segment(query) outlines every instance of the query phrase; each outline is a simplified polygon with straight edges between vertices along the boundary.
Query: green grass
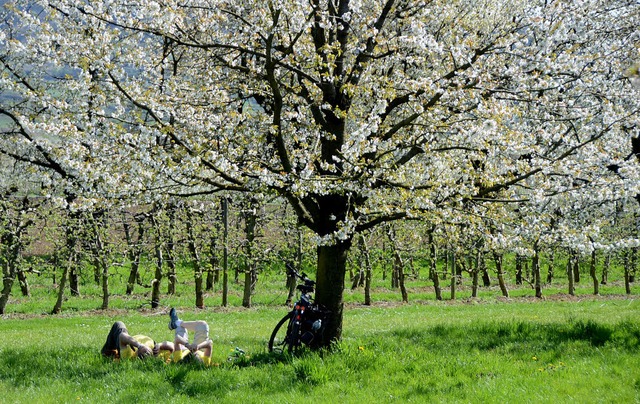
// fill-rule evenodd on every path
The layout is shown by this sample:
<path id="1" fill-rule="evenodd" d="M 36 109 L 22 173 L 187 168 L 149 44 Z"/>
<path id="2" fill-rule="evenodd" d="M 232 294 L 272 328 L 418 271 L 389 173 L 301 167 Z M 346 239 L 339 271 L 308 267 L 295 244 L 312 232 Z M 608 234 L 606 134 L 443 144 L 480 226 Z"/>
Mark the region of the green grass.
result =
<path id="1" fill-rule="evenodd" d="M 457 288 L 455 301 L 449 300 L 449 280 L 442 281 L 443 301 L 436 301 L 431 282 L 422 276 L 408 282 L 410 304 L 402 304 L 400 293 L 376 272 L 372 291 L 374 306 L 363 306 L 363 289 L 345 290 L 345 311 L 343 339 L 333 352 L 305 352 L 298 357 L 274 356 L 265 351 L 272 328 L 288 309 L 282 305 L 286 297 L 283 276 L 268 272 L 261 273 L 251 309 L 241 308 L 242 284 L 230 282 L 229 307 L 222 308 L 219 288 L 205 295 L 206 310 L 193 309 L 193 276 L 182 267 L 176 294 L 168 296 L 164 280 L 160 309 L 150 309 L 150 289 L 138 286 L 132 296 L 125 295 L 126 268 L 114 268 L 110 280 L 110 310 L 101 311 L 101 288 L 93 283 L 91 271 L 82 272 L 81 296 L 65 296 L 62 315 L 48 315 L 56 301 L 56 289 L 50 277 L 30 275 L 31 297 L 22 297 L 17 282 L 0 324 L 0 402 L 16 403 L 103 402 L 127 403 L 190 402 L 253 403 L 386 403 L 393 402 L 438 403 L 640 403 L 640 302 L 637 285 L 632 286 L 632 295 L 625 295 L 619 269 L 611 274 L 609 284 L 601 287 L 601 296 L 592 296 L 591 282 L 584 274 L 574 297 L 566 295 L 566 279 L 558 274 L 553 283 L 544 286 L 544 299 L 535 299 L 531 287 L 509 284 L 510 299 L 502 298 L 498 287 L 480 288 L 477 299 L 472 299 L 468 278 Z M 116 363 L 103 359 L 98 353 L 114 320 L 123 320 L 131 332 L 146 334 L 159 341 L 174 338 L 168 327 L 168 307 L 177 307 L 183 319 L 207 319 L 214 344 L 213 368 L 204 369 L 196 365 L 169 365 L 153 360 Z M 236 359 L 232 355 L 237 346 L 248 354 Z"/>
<path id="2" fill-rule="evenodd" d="M 195 310 L 181 309 L 182 318 L 202 318 L 209 322 L 215 347 L 212 360 L 218 365 L 208 369 L 192 365 L 169 365 L 152 360 L 115 363 L 101 358 L 98 353 L 113 320 L 122 319 L 133 333 L 146 333 L 158 340 L 173 338 L 167 327 L 167 311 L 85 313 L 76 312 L 54 317 L 6 318 L 0 322 L 0 384 L 5 402 L 182 402 L 213 401 L 226 403 L 299 402 L 340 403 L 433 402 L 577 402 L 586 403 L 619 402 L 640 402 L 640 304 L 637 299 L 592 299 L 574 301 L 509 302 L 479 301 L 474 304 L 442 302 L 423 304 L 366 307 L 354 306 L 346 310 L 344 339 L 334 352 L 306 353 L 296 358 L 274 356 L 266 352 L 266 343 L 272 327 L 286 309 L 274 307 Z M 245 349 L 247 356 L 228 361 L 235 346 Z"/>

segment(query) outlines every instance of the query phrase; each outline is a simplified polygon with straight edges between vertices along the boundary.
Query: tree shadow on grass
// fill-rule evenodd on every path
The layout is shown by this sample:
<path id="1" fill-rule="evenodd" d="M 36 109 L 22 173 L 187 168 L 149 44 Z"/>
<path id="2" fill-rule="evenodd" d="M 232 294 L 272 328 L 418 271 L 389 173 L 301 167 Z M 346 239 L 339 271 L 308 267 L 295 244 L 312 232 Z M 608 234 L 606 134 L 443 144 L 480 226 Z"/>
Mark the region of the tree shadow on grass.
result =
<path id="1" fill-rule="evenodd" d="M 563 323 L 545 323 L 518 321 L 472 324 L 464 326 L 455 326 L 439 325 L 429 328 L 420 328 L 412 327 L 390 331 L 398 340 L 413 344 L 419 344 L 425 349 L 435 351 L 450 350 L 452 346 L 459 346 L 468 349 L 486 350 L 503 349 L 514 351 L 532 352 L 538 350 L 560 350 L 570 344 L 581 342 L 585 343 L 592 347 L 601 347 L 609 344 L 621 349 L 636 351 L 640 346 L 640 324 L 625 321 L 617 324 L 605 324 L 592 321 L 570 321 Z"/>

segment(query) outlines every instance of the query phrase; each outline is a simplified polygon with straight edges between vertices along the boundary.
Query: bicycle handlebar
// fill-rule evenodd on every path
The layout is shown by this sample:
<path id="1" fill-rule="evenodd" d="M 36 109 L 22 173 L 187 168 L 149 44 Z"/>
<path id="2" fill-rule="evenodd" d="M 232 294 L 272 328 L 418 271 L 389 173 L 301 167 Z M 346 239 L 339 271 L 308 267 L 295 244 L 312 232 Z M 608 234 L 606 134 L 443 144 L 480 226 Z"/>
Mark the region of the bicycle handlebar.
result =
<path id="1" fill-rule="evenodd" d="M 293 276 L 297 278 L 306 284 L 315 284 L 315 281 L 312 280 L 308 278 L 307 274 L 303 272 L 299 273 L 292 267 L 288 264 L 287 263 L 288 274 L 289 276 Z"/>

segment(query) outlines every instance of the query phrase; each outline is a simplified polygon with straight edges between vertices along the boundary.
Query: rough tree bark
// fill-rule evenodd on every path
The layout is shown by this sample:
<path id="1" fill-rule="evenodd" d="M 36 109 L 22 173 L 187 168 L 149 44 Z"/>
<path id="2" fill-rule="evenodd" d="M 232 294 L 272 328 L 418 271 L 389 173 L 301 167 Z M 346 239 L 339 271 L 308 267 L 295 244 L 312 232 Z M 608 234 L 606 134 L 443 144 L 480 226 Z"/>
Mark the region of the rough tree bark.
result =
<path id="1" fill-rule="evenodd" d="M 597 251 L 594 249 L 591 254 L 591 257 L 589 270 L 593 283 L 593 294 L 595 295 L 599 295 L 599 282 L 597 276 L 596 270 L 597 258 Z"/>
<path id="2" fill-rule="evenodd" d="M 499 284 L 503 297 L 509 297 L 509 293 L 504 279 L 503 264 L 503 255 L 495 252 L 493 254 L 494 260 L 496 267 L 497 276 Z"/>
<path id="3" fill-rule="evenodd" d="M 185 207 L 186 215 L 186 224 L 188 236 L 188 249 L 191 255 L 194 273 L 195 293 L 195 306 L 200 309 L 204 308 L 203 277 L 203 272 L 196 240 L 195 224 L 193 218 L 193 212 L 190 206 Z"/>
<path id="4" fill-rule="evenodd" d="M 433 233 L 435 229 L 432 227 L 428 233 L 428 240 L 430 259 L 430 269 L 429 276 L 433 283 L 436 300 L 442 300 L 442 294 L 440 284 L 440 279 L 438 274 L 437 267 L 438 252 Z"/>

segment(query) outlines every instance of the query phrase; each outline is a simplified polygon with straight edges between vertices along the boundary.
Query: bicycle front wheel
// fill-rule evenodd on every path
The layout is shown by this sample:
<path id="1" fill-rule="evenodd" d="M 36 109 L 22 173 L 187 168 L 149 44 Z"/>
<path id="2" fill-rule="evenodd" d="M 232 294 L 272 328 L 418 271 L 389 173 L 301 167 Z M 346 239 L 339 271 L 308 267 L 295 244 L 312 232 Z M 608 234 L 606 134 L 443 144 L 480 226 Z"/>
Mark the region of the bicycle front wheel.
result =
<path id="1" fill-rule="evenodd" d="M 291 326 L 292 313 L 287 313 L 278 323 L 275 327 L 271 335 L 268 346 L 269 352 L 283 353 L 284 352 L 292 352 L 293 347 L 288 336 Z"/>

